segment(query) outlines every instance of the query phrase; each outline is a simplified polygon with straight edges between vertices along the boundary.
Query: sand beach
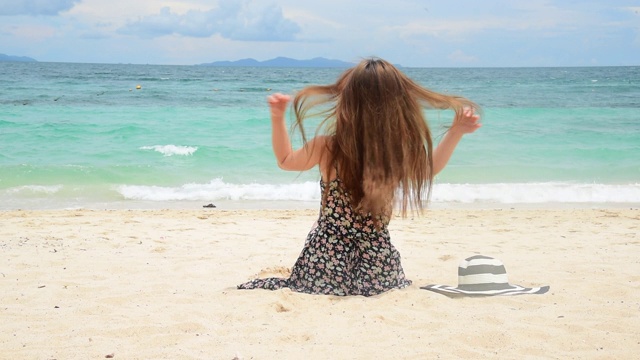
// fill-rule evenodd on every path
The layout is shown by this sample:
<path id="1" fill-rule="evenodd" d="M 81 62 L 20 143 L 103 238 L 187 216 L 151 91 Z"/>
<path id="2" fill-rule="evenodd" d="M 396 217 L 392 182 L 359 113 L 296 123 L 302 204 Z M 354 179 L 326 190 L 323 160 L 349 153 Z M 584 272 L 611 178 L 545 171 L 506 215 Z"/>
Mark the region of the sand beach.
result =
<path id="1" fill-rule="evenodd" d="M 637 208 L 561 209 L 504 208 L 500 209 L 433 209 L 416 218 L 393 218 L 390 227 L 392 239 L 402 256 L 405 273 L 414 285 L 370 298 L 307 295 L 290 291 L 238 290 L 234 286 L 258 276 L 285 275 L 297 257 L 317 213 L 313 210 L 37 210 L 0 212 L 0 315 L 0 347 L 3 359 L 367 359 L 454 359 L 458 358 L 533 359 L 630 359 L 640 354 L 640 212 Z M 419 288 L 429 284 L 457 285 L 458 261 L 475 254 L 489 255 L 504 262 L 510 283 L 525 286 L 550 285 L 548 294 L 454 299 Z"/>

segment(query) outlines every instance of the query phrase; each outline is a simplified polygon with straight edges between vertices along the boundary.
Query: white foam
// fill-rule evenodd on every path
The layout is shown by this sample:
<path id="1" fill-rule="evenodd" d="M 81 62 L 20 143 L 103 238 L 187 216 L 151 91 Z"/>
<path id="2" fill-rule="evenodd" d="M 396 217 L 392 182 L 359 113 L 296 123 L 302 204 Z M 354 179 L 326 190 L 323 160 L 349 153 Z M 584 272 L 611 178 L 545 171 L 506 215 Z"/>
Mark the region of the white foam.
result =
<path id="1" fill-rule="evenodd" d="M 197 184 L 191 183 L 176 187 L 125 185 L 118 186 L 116 189 L 125 199 L 134 200 L 162 201 L 177 200 L 292 200 L 306 201 L 319 199 L 320 191 L 317 182 L 309 182 L 294 184 L 285 184 L 281 185 L 269 184 L 235 184 L 225 183 L 219 178 L 205 184 Z"/>
<path id="2" fill-rule="evenodd" d="M 478 202 L 511 203 L 528 203 L 532 204 L 547 203 L 640 203 L 640 184 L 626 184 L 622 185 L 606 184 L 584 184 L 553 182 L 546 183 L 506 183 L 484 184 L 435 184 L 432 194 L 432 202 L 449 202 L 472 203 Z"/>
<path id="3" fill-rule="evenodd" d="M 526 204 L 555 203 L 640 203 L 640 184 L 611 185 L 607 184 L 537 183 L 495 184 L 435 184 L 432 191 L 431 201 L 435 203 L 500 203 L 505 204 L 522 203 Z M 317 182 L 310 182 L 287 184 L 239 184 L 227 183 L 220 179 L 216 179 L 208 183 L 202 184 L 192 183 L 174 187 L 131 185 L 122 185 L 115 188 L 125 199 L 132 200 L 160 201 L 183 200 L 212 200 L 303 201 L 319 201 L 321 193 Z"/>
<path id="4" fill-rule="evenodd" d="M 6 189 L 6 193 L 9 194 L 35 195 L 42 194 L 48 195 L 56 193 L 63 189 L 64 185 L 24 185 L 22 186 L 14 187 Z"/>
<path id="5" fill-rule="evenodd" d="M 164 145 L 144 146 L 139 148 L 142 150 L 153 150 L 166 156 L 170 156 L 177 155 L 186 156 L 191 155 L 199 149 L 197 147 L 187 146 L 180 146 L 169 144 L 171 145 Z"/>

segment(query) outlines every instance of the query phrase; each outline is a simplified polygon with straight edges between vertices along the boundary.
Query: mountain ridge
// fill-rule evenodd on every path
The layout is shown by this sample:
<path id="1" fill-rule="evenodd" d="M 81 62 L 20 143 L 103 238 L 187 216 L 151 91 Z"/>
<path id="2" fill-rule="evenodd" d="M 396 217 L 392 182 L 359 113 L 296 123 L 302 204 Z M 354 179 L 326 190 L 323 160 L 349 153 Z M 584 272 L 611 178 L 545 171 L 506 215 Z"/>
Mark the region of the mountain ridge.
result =
<path id="1" fill-rule="evenodd" d="M 23 56 L 18 56 L 8 55 L 0 53 L 0 62 L 36 62 L 38 61 L 34 59 L 29 57 Z"/>
<path id="2" fill-rule="evenodd" d="M 240 67 L 342 67 L 346 68 L 355 65 L 354 63 L 320 57 L 313 58 L 311 59 L 301 60 L 285 57 L 277 57 L 272 59 L 261 61 L 251 58 L 247 58 L 234 61 L 218 61 L 200 64 L 200 66 Z"/>

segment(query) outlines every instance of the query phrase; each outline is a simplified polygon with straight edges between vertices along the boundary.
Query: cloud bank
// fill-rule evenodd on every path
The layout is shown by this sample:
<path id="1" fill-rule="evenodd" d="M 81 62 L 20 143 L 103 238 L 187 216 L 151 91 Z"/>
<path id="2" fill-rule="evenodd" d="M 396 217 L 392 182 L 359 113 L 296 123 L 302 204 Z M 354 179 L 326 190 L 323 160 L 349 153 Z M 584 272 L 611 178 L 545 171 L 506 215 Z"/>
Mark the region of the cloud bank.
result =
<path id="1" fill-rule="evenodd" d="M 377 1 L 337 0 L 310 1 L 286 0 L 0 0 L 0 43 L 3 53 L 32 57 L 41 61 L 176 64 L 193 64 L 247 58 L 265 60 L 281 56 L 300 59 L 319 57 L 355 61 L 364 56 L 379 56 L 407 67 L 458 66 L 551 66 L 638 65 L 640 41 L 640 8 L 636 0 L 530 0 L 523 2 L 504 0 L 454 0 L 447 2 L 416 0 Z"/>

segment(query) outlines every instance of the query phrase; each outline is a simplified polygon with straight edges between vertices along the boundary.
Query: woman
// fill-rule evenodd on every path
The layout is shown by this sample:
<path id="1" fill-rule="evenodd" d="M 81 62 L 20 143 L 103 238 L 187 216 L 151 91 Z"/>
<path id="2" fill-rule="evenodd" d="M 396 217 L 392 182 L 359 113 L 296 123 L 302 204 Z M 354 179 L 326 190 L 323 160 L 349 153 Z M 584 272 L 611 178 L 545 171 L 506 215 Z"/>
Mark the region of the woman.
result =
<path id="1" fill-rule="evenodd" d="M 376 295 L 394 288 L 402 288 L 411 284 L 403 272 L 400 255 L 390 241 L 388 226 L 397 192 L 402 216 L 406 216 L 407 210 L 420 211 L 423 207 L 422 199 L 429 197 L 433 177 L 445 167 L 462 136 L 475 131 L 481 126 L 475 111 L 479 106 L 465 98 L 441 94 L 421 87 L 388 62 L 375 58 L 364 60 L 343 73 L 333 85 L 307 87 L 298 93 L 293 102 L 297 125 L 302 133 L 304 145 L 296 151 L 292 148 L 285 122 L 285 115 L 290 99 L 288 95 L 274 94 L 267 99 L 271 110 L 273 150 L 280 168 L 292 171 L 306 171 L 318 165 L 320 170 L 322 195 L 320 214 L 316 225 L 311 231 L 289 278 L 258 279 L 239 285 L 239 289 L 276 289 L 288 287 L 295 291 L 314 294 L 349 295 Z M 424 115 L 423 107 L 455 110 L 453 124 L 435 150 L 431 134 Z M 315 137 L 307 141 L 302 124 L 312 108 L 325 117 Z M 326 129 L 325 134 L 319 135 L 320 129 Z"/>

